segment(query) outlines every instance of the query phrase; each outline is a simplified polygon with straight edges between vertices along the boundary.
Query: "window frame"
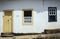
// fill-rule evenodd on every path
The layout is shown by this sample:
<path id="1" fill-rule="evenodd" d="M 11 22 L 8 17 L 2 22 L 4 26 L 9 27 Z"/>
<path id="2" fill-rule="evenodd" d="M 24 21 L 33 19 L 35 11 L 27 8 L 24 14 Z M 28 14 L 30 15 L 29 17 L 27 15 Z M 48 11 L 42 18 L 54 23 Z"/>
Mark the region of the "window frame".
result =
<path id="1" fill-rule="evenodd" d="M 48 7 L 48 22 L 57 22 L 57 11 L 57 7 Z M 49 13 L 50 15 L 49 11 L 50 13 L 49 8 L 55 8 L 56 12 L 55 10 L 56 14 L 56 15 L 54 15 L 56 20 L 54 21 L 50 21 L 49 16 L 50 16 Z M 52 14 L 52 16 L 53 16 L 53 15 Z"/>
<path id="2" fill-rule="evenodd" d="M 29 25 L 29 26 L 33 25 L 33 9 L 22 9 L 22 25 Z M 32 12 L 32 23 L 30 24 L 25 24 L 24 21 L 24 11 L 28 11 L 31 10 Z"/>

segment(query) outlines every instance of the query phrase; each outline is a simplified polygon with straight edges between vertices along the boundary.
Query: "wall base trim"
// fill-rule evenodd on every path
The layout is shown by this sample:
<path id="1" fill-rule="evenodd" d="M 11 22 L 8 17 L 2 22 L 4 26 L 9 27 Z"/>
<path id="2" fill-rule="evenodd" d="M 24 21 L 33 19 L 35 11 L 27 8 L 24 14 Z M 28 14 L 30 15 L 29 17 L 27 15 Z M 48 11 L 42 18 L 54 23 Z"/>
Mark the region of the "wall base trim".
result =
<path id="1" fill-rule="evenodd" d="M 13 33 L 1 33 L 1 37 L 13 37 L 14 36 Z"/>
<path id="2" fill-rule="evenodd" d="M 42 33 L 1 33 L 1 37 L 9 37 L 18 36 L 29 35 L 37 35 Z"/>
<path id="3" fill-rule="evenodd" d="M 37 35 L 42 33 L 14 33 L 13 32 L 14 36 L 18 36 L 27 35 Z"/>

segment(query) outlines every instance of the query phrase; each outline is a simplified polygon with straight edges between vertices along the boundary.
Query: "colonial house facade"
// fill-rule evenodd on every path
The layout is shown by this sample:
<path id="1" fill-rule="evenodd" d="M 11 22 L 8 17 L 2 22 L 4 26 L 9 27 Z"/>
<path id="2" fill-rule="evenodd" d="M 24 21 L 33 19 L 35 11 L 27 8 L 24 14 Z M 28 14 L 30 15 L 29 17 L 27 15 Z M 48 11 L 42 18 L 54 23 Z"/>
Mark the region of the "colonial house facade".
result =
<path id="1" fill-rule="evenodd" d="M 0 3 L 0 36 L 2 32 L 3 33 L 40 33 L 44 31 L 44 29 L 59 29 L 60 27 L 60 1 L 58 0 L 1 0 Z"/>

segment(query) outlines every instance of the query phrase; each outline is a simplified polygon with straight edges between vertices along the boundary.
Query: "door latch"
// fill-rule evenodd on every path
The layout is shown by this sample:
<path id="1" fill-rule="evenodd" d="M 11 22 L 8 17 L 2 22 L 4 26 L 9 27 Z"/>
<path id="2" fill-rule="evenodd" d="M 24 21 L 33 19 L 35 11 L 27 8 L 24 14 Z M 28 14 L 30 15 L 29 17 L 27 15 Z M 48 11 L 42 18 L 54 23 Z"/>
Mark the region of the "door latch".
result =
<path id="1" fill-rule="evenodd" d="M 9 23 L 9 20 L 8 21 Z"/>

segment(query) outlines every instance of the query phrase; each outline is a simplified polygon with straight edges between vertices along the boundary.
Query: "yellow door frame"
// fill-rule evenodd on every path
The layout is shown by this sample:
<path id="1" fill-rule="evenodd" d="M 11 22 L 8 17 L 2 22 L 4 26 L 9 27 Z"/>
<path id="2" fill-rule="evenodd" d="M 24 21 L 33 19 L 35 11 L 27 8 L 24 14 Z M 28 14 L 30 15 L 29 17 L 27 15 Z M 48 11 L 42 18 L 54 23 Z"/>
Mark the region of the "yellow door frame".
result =
<path id="1" fill-rule="evenodd" d="M 3 10 L 4 13 L 8 11 L 11 11 L 12 12 L 12 27 L 11 27 L 11 32 L 10 33 L 13 33 L 13 9 L 12 10 Z M 4 30 L 6 29 L 4 28 L 4 16 L 3 16 L 3 33 L 5 33 Z M 5 14 L 4 14 L 5 15 Z"/>

